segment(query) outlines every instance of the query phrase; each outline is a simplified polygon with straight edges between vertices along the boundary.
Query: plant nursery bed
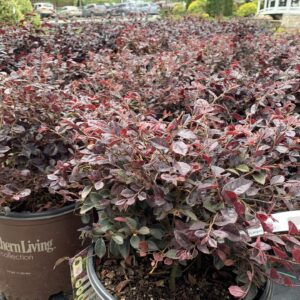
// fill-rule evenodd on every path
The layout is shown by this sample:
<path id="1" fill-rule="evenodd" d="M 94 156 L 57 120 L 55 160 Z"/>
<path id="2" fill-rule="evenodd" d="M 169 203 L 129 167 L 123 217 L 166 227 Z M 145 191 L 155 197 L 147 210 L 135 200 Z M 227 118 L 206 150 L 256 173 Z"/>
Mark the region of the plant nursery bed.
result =
<path id="1" fill-rule="evenodd" d="M 86 224 L 81 230 L 81 237 L 92 237 L 93 249 L 88 257 L 100 259 L 99 281 L 92 261 L 93 274 L 101 287 L 103 282 L 108 291 L 118 299 L 134 300 L 191 299 L 253 299 L 269 278 L 288 287 L 293 285 L 291 278 L 275 270 L 280 265 L 292 270 L 300 261 L 300 219 L 289 216 L 282 231 L 270 216 L 279 212 L 285 213 L 300 210 L 300 123 L 299 114 L 300 92 L 300 35 L 275 34 L 248 22 L 233 20 L 229 22 L 207 21 L 191 18 L 176 20 L 165 19 L 149 22 L 132 20 L 104 23 L 43 24 L 39 30 L 26 25 L 19 27 L 0 27 L 0 112 L 0 183 L 0 209 L 3 213 L 29 211 L 37 213 L 75 203 Z M 97 285 L 92 281 L 91 293 L 98 293 Z M 47 299 L 39 296 L 28 297 L 28 299 Z M 249 227 L 260 234 L 249 234 Z M 11 241 L 16 251 L 19 242 Z M 87 280 L 86 276 L 75 282 Z"/>

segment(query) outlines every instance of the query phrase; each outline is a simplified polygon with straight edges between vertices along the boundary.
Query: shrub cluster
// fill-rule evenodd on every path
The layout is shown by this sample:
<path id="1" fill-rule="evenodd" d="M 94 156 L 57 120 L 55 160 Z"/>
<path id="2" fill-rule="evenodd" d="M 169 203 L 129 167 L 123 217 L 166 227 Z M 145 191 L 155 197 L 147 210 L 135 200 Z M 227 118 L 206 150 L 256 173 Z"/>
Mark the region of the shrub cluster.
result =
<path id="1" fill-rule="evenodd" d="M 1 127 L 0 152 L 4 159 L 0 163 L 8 165 L 10 153 L 24 151 L 28 146 L 19 146 L 26 122 L 13 123 L 33 116 L 37 119 L 30 123 L 33 131 L 26 130 L 26 136 L 38 151 L 24 153 L 34 160 L 37 156 L 46 159 L 51 168 L 43 168 L 44 187 L 68 200 L 78 200 L 82 215 L 94 209 L 98 210 L 99 220 L 91 229 L 94 237 L 96 254 L 101 258 L 110 253 L 120 257 L 137 256 L 148 260 L 154 269 L 160 264 L 177 268 L 204 255 L 213 256 L 215 268 L 229 270 L 236 273 L 236 286 L 230 287 L 230 294 L 242 298 L 262 285 L 266 275 L 288 285 L 292 284 L 289 278 L 278 273 L 271 267 L 274 262 L 289 266 L 300 263 L 300 249 L 299 232 L 291 221 L 289 233 L 274 234 L 267 220 L 272 212 L 299 209 L 300 188 L 299 159 L 300 123 L 299 119 L 300 37 L 283 35 L 276 38 L 264 30 L 250 23 L 228 22 L 207 22 L 187 18 L 178 22 L 169 20 L 144 23 L 136 21 L 96 24 L 66 25 L 33 32 L 26 28 L 3 31 L 1 45 L 0 68 L 2 82 L 0 89 L 1 104 L 5 112 Z M 252 241 L 246 230 L 254 223 L 262 224 L 265 235 Z M 50 139 L 54 134 L 56 150 L 47 148 L 38 132 Z M 28 159 L 25 170 L 34 170 L 38 166 Z M 5 193 L 7 187 L 0 182 L 1 193 Z M 11 107 L 17 107 L 16 113 L 12 113 Z M 0 205 L 8 205 L 9 200 Z M 80 198 L 76 192 L 81 190 Z"/>
<path id="2" fill-rule="evenodd" d="M 24 21 L 33 23 L 36 27 L 40 25 L 40 20 L 39 16 L 34 13 L 33 12 L 33 8 L 32 4 L 30 0 L 4 0 L 0 2 L 0 24 L 16 24 L 20 22 L 21 21 L 25 22 Z"/>
<path id="3" fill-rule="evenodd" d="M 238 8 L 237 12 L 237 16 L 244 17 L 250 16 L 254 16 L 256 14 L 257 10 L 257 5 L 258 5 L 257 1 L 253 1 L 255 2 L 245 3 Z"/>

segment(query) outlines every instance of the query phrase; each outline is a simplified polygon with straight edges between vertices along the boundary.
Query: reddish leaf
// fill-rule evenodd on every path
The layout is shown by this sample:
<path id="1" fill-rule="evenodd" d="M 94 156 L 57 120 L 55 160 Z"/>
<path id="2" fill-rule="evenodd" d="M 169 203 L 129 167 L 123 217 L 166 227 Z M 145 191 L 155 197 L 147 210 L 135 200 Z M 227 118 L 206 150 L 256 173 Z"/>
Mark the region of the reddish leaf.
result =
<path id="1" fill-rule="evenodd" d="M 250 282 L 253 280 L 253 273 L 251 271 L 247 271 L 247 276 Z"/>
<path id="2" fill-rule="evenodd" d="M 235 192 L 231 191 L 222 191 L 222 196 L 223 196 L 225 200 L 229 201 L 229 203 L 231 203 L 235 201 L 237 201 L 237 196 Z"/>
<path id="3" fill-rule="evenodd" d="M 237 298 L 240 298 L 245 296 L 246 294 L 246 293 L 243 289 L 238 286 L 235 286 L 233 285 L 229 287 L 229 291 L 231 295 Z"/>
<path id="4" fill-rule="evenodd" d="M 280 278 L 280 276 L 277 271 L 273 268 L 271 268 L 270 271 L 270 275 L 271 279 L 275 280 Z"/>
<path id="5" fill-rule="evenodd" d="M 140 243 L 139 241 L 138 248 L 139 248 L 141 252 L 148 252 L 148 242 L 146 241 L 141 241 Z"/>
<path id="6" fill-rule="evenodd" d="M 292 287 L 293 286 L 293 282 L 292 281 L 289 277 L 285 276 L 283 276 L 284 284 L 285 285 L 289 287 Z"/>
<path id="7" fill-rule="evenodd" d="M 160 261 L 158 262 L 163 261 L 164 258 L 163 257 L 160 253 L 155 252 L 154 254 L 153 252 L 153 257 L 155 261 Z"/>
<path id="8" fill-rule="evenodd" d="M 269 223 L 261 222 L 261 224 L 263 228 L 264 231 L 270 233 L 272 233 L 274 228 L 273 224 L 271 223 Z"/>
<path id="9" fill-rule="evenodd" d="M 293 235 L 297 235 L 299 234 L 299 230 L 298 230 L 296 225 L 291 221 L 288 221 L 289 233 L 289 234 Z"/>
<path id="10" fill-rule="evenodd" d="M 294 259 L 297 263 L 300 263 L 300 250 L 299 248 L 296 248 L 292 249 L 292 255 Z"/>
<path id="11" fill-rule="evenodd" d="M 245 207 L 243 203 L 239 201 L 235 201 L 233 204 L 237 213 L 239 216 L 243 216 L 245 213 Z"/>
<path id="12" fill-rule="evenodd" d="M 227 259 L 223 262 L 225 266 L 231 266 L 235 264 L 235 261 L 231 259 Z"/>
<path id="13" fill-rule="evenodd" d="M 165 258 L 164 260 L 164 264 L 167 265 L 172 265 L 173 264 L 173 260 L 169 258 Z"/>
<path id="14" fill-rule="evenodd" d="M 258 218 L 260 222 L 266 222 L 268 219 L 268 215 L 267 215 L 264 213 L 256 213 L 256 217 Z"/>
<path id="15" fill-rule="evenodd" d="M 209 156 L 205 154 L 203 154 L 202 157 L 206 162 L 207 164 L 211 164 L 212 160 L 213 159 Z"/>
<path id="16" fill-rule="evenodd" d="M 115 217 L 114 220 L 118 222 L 122 222 L 127 223 L 127 219 L 123 217 Z"/>
<path id="17" fill-rule="evenodd" d="M 288 257 L 286 253 L 279 248 L 274 246 L 272 248 L 276 256 L 281 257 L 279 258 L 286 259 Z"/>

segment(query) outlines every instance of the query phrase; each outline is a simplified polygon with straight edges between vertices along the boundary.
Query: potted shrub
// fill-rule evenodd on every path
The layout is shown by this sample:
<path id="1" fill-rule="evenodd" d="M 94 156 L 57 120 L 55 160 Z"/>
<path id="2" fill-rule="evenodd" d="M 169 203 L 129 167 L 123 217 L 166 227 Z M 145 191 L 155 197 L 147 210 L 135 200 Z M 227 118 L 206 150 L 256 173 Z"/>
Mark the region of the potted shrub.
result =
<path id="1" fill-rule="evenodd" d="M 79 218 L 74 215 L 74 203 L 73 199 L 76 194 L 76 189 L 67 191 L 63 189 L 64 184 L 60 181 L 60 190 L 53 186 L 49 178 L 56 166 L 63 172 L 67 167 L 66 162 L 73 154 L 71 137 L 57 131 L 56 127 L 59 123 L 64 106 L 49 85 L 34 83 L 20 74 L 11 76 L 2 73 L 0 91 L 0 216 L 0 291 L 9 299 L 46 299 L 53 294 L 61 292 L 70 292 L 71 286 L 69 278 L 68 264 L 58 266 L 54 271 L 53 267 L 57 260 L 63 257 L 74 255 L 80 248 L 78 229 L 81 223 Z"/>
<path id="2" fill-rule="evenodd" d="M 172 23 L 173 29 L 164 30 L 166 22 L 157 23 L 148 30 L 141 25 L 124 30 L 118 41 L 118 53 L 113 56 L 109 51 L 93 56 L 93 61 L 105 61 L 104 68 L 115 70 L 108 75 L 103 73 L 103 65 L 90 64 L 95 74 L 90 84 L 94 89 L 100 81 L 102 102 L 94 102 L 92 106 L 75 110 L 74 115 L 61 124 L 78 130 L 76 138 L 81 145 L 67 172 L 54 171 L 53 185 L 62 180 L 68 185 L 77 184 L 83 187 L 81 194 L 81 214 L 96 209 L 97 217 L 91 229 L 94 241 L 94 252 L 98 258 L 92 266 L 106 289 L 105 295 L 110 299 L 112 293 L 132 299 L 155 298 L 169 298 L 171 293 L 176 293 L 176 297 L 202 298 L 223 299 L 231 297 L 253 299 L 265 285 L 268 278 L 292 286 L 290 278 L 277 272 L 274 266 L 278 263 L 290 268 L 300 263 L 299 231 L 294 221 L 290 220 L 288 233 L 273 233 L 272 225 L 267 221 L 273 212 L 299 209 L 299 177 L 297 164 L 299 155 L 299 116 L 295 110 L 296 104 L 298 68 L 287 47 L 281 48 L 279 43 L 287 46 L 288 40 L 277 41 L 254 27 L 236 23 L 219 24 L 201 23 L 202 32 L 189 20 Z M 252 239 L 248 229 L 258 224 L 263 227 L 263 235 Z M 160 37 L 154 50 L 152 40 L 154 32 Z M 204 42 L 198 36 L 202 34 L 208 38 Z M 274 52 L 268 52 L 270 44 L 274 45 Z M 261 45 L 258 52 L 254 46 L 257 42 Z M 179 36 L 189 37 L 181 40 Z M 78 107 L 82 102 L 78 99 Z"/>
<path id="3" fill-rule="evenodd" d="M 77 164 L 85 170 L 90 169 L 90 183 L 82 193 L 82 214 L 92 208 L 98 209 L 99 222 L 95 224 L 93 230 L 95 245 L 95 253 L 101 258 L 109 259 L 109 255 L 122 256 L 129 269 L 137 263 L 141 269 L 145 261 L 151 265 L 150 274 L 157 270 L 168 272 L 170 289 L 175 289 L 175 279 L 179 273 L 190 274 L 190 281 L 198 280 L 195 274 L 184 273 L 194 265 L 205 271 L 212 263 L 217 270 L 226 270 L 231 274 L 236 274 L 235 281 L 229 288 L 230 293 L 237 297 L 244 297 L 249 293 L 256 294 L 258 288 L 264 285 L 266 273 L 273 278 L 282 279 L 288 284 L 290 278 L 281 276 L 272 268 L 267 268 L 272 262 L 299 263 L 299 240 L 295 237 L 299 232 L 291 222 L 289 234 L 276 235 L 272 233 L 272 229 L 266 221 L 270 212 L 268 199 L 270 194 L 280 202 L 280 192 L 293 197 L 294 189 L 298 184 L 290 174 L 280 175 L 287 172 L 289 166 L 285 167 L 280 153 L 281 147 L 295 147 L 298 139 L 290 139 L 288 135 L 295 129 L 280 118 L 276 119 L 282 124 L 281 141 L 273 148 L 275 142 L 277 128 L 274 124 L 259 130 L 260 140 L 253 139 L 258 136 L 249 129 L 249 125 L 226 125 L 222 131 L 216 128 L 209 130 L 209 116 L 216 115 L 217 107 L 202 100 L 196 103 L 192 114 L 167 122 L 130 113 L 117 124 L 113 122 L 101 128 L 106 137 L 94 138 L 96 142 L 94 149 L 84 153 L 90 157 L 87 163 L 85 155 Z M 255 241 L 251 240 L 247 231 L 253 221 L 259 221 L 266 232 L 263 237 L 257 237 Z M 275 168 L 277 162 L 270 164 L 262 163 L 275 156 L 282 161 L 282 169 Z M 255 156 L 255 151 L 263 151 L 259 156 Z M 256 150 L 263 145 L 265 150 Z M 293 255 L 289 259 L 288 252 Z M 116 133 L 116 125 L 119 129 Z"/>

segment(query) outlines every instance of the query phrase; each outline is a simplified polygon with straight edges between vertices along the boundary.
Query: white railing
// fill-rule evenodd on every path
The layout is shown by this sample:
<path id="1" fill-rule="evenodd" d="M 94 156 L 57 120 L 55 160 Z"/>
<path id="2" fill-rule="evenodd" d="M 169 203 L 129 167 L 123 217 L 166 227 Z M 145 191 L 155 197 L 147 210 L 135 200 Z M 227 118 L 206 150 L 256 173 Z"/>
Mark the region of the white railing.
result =
<path id="1" fill-rule="evenodd" d="M 268 15 L 269 14 L 295 14 L 300 15 L 300 0 L 259 0 L 258 3 L 258 7 L 257 14 L 264 14 Z"/>

